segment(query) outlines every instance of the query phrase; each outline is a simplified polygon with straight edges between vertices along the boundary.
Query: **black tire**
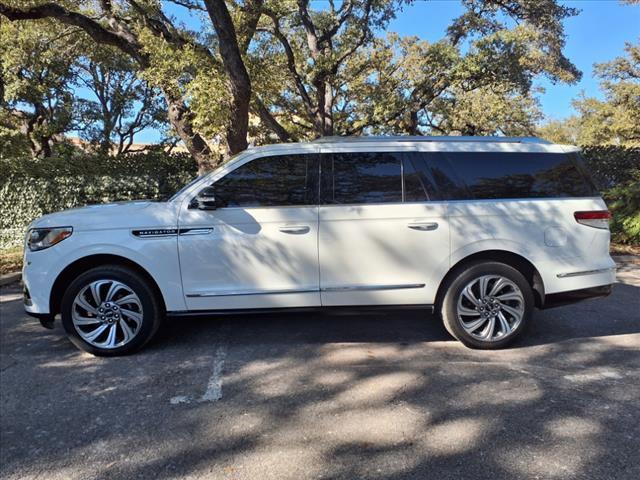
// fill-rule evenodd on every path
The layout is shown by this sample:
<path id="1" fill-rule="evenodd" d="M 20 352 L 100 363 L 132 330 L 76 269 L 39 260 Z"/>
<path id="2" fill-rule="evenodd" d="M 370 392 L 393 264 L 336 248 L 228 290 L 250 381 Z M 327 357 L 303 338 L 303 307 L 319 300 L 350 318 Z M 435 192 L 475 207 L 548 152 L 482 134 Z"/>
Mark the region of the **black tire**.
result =
<path id="1" fill-rule="evenodd" d="M 499 262 L 491 261 L 480 261 L 467 264 L 453 272 L 444 288 L 444 295 L 440 303 L 440 311 L 445 328 L 450 334 L 469 348 L 482 349 L 497 349 L 505 347 L 513 342 L 525 332 L 530 322 L 534 308 L 534 297 L 532 289 L 522 273 L 510 266 Z M 458 314 L 458 302 L 461 297 L 466 286 L 483 276 L 499 276 L 511 281 L 518 287 L 522 295 L 524 311 L 521 319 L 508 335 L 503 338 L 498 338 L 502 328 L 497 320 L 495 330 L 496 338 L 492 340 L 482 340 L 475 337 L 464 328 Z M 485 324 L 487 331 L 489 331 L 489 325 Z M 479 334 L 475 330 L 472 334 Z M 520 301 L 515 301 L 518 306 Z M 467 325 L 473 323 L 469 321 Z"/>
<path id="2" fill-rule="evenodd" d="M 77 277 L 69 286 L 64 293 L 61 305 L 61 315 L 62 323 L 68 337 L 75 346 L 82 350 L 97 356 L 119 356 L 134 353 L 146 345 L 154 336 L 158 330 L 164 317 L 164 313 L 156 293 L 149 281 L 134 270 L 121 265 L 105 265 L 90 269 Z M 98 280 L 115 281 L 122 283 L 137 295 L 142 308 L 142 320 L 131 340 L 122 345 L 111 348 L 101 348 L 85 341 L 77 330 L 72 317 L 72 311 L 75 298 L 85 287 Z"/>

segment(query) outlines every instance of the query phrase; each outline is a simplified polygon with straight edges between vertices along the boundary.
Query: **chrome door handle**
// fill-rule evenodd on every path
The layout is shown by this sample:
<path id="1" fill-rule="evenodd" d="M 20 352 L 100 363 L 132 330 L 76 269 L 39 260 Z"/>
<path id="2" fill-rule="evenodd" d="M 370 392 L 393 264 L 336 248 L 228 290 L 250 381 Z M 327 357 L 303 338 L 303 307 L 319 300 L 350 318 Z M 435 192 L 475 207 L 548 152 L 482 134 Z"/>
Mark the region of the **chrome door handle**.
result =
<path id="1" fill-rule="evenodd" d="M 410 223 L 408 224 L 408 228 L 421 231 L 432 231 L 437 229 L 438 227 L 438 223 L 434 222 L 421 223 L 417 222 L 419 223 Z"/>
<path id="2" fill-rule="evenodd" d="M 279 231 L 284 233 L 295 234 L 302 234 L 307 233 L 311 230 L 309 226 L 299 225 L 292 225 L 290 226 L 283 226 L 279 228 Z"/>

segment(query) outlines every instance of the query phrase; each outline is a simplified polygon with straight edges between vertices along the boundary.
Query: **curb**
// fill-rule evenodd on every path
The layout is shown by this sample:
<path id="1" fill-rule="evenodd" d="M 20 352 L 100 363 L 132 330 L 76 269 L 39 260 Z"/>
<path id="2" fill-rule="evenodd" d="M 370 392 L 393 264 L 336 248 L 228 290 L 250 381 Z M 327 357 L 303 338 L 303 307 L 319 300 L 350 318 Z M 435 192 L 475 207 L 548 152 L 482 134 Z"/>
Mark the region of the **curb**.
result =
<path id="1" fill-rule="evenodd" d="M 0 275 L 0 286 L 4 286 L 21 280 L 21 272 L 14 272 L 12 273 L 11 273 Z"/>
<path id="2" fill-rule="evenodd" d="M 612 257 L 617 263 L 623 263 L 640 264 L 640 256 L 638 255 L 633 255 L 627 254 L 621 255 L 613 254 Z"/>

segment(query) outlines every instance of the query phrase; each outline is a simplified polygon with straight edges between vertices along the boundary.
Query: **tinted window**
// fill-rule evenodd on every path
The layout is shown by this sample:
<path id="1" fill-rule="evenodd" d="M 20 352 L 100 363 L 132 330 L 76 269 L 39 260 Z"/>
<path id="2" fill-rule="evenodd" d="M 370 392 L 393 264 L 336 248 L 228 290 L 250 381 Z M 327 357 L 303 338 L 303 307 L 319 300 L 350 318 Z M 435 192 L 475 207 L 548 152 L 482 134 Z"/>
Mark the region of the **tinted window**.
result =
<path id="1" fill-rule="evenodd" d="M 405 154 L 403 157 L 403 163 L 404 197 L 404 202 L 417 202 L 426 201 L 430 198 L 428 192 L 433 191 L 428 179 L 417 169 L 413 160 L 413 154 Z"/>
<path id="2" fill-rule="evenodd" d="M 382 152 L 378 153 L 356 152 L 345 153 L 325 154 L 322 161 L 322 187 L 323 203 L 330 204 L 356 204 L 379 203 L 402 202 L 401 154 Z"/>
<path id="3" fill-rule="evenodd" d="M 254 160 L 234 170 L 214 183 L 216 202 L 226 207 L 292 206 L 297 205 L 315 205 L 317 201 L 318 183 L 317 185 L 318 166 L 317 157 L 313 155 L 291 155 L 287 156 L 276 156 L 266 157 Z"/>
<path id="4" fill-rule="evenodd" d="M 567 154 L 507 152 L 503 153 L 485 152 L 446 153 L 454 170 L 466 185 L 472 197 L 479 199 L 558 197 L 569 197 L 590 196 L 595 194 L 593 185 Z"/>
<path id="5" fill-rule="evenodd" d="M 434 152 L 413 152 L 405 155 L 406 160 L 405 165 L 405 197 L 406 201 L 415 201 L 411 198 L 415 195 L 408 187 L 413 183 L 419 182 L 426 191 L 430 200 L 444 200 L 468 198 L 468 193 L 466 188 L 455 174 L 449 162 L 444 153 Z M 412 168 L 406 167 L 410 163 Z"/>

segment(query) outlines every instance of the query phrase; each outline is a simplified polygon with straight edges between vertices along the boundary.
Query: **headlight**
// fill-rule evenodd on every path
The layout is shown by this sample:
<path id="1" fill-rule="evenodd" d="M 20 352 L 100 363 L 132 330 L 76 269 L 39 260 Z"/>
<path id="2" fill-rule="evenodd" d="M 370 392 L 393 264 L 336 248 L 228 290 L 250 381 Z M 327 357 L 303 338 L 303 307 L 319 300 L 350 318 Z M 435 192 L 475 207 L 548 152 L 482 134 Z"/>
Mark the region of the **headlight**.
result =
<path id="1" fill-rule="evenodd" d="M 55 228 L 36 228 L 30 229 L 27 235 L 27 245 L 30 251 L 39 251 L 50 247 L 71 236 L 73 229 L 72 227 L 57 227 Z"/>

